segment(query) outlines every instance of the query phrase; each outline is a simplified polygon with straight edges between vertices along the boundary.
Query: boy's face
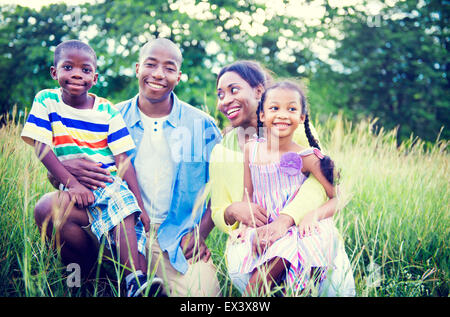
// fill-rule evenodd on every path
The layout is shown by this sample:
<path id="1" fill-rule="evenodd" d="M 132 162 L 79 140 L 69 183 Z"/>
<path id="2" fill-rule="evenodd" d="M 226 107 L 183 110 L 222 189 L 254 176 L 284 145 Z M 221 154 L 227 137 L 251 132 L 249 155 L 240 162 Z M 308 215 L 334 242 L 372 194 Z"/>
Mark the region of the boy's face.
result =
<path id="1" fill-rule="evenodd" d="M 58 62 L 56 66 L 52 66 L 50 71 L 53 79 L 57 80 L 62 89 L 64 95 L 73 97 L 80 96 L 87 93 L 91 87 L 97 83 L 98 75 L 96 71 L 94 56 L 85 50 L 71 48 L 67 48 L 62 51 Z"/>
<path id="2" fill-rule="evenodd" d="M 136 76 L 139 81 L 139 88 L 140 94 L 152 103 L 160 103 L 169 100 L 170 94 L 180 81 L 181 74 L 180 67 L 180 62 L 177 53 L 172 47 L 166 47 L 162 45 L 154 45 L 147 48 L 142 56 L 140 61 L 136 65 Z"/>

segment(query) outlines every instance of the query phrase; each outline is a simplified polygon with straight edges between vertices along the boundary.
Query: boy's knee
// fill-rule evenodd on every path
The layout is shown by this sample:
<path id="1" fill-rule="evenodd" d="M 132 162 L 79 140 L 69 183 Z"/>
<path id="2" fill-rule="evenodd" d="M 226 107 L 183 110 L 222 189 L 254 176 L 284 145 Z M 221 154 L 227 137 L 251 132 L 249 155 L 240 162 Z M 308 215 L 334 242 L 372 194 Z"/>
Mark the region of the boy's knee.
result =
<path id="1" fill-rule="evenodd" d="M 39 200 L 36 204 L 34 210 L 34 215 L 36 223 L 40 228 L 46 219 L 47 219 L 51 217 L 52 207 L 53 198 L 55 193 L 54 192 L 52 193 L 47 193 L 39 199 Z"/>

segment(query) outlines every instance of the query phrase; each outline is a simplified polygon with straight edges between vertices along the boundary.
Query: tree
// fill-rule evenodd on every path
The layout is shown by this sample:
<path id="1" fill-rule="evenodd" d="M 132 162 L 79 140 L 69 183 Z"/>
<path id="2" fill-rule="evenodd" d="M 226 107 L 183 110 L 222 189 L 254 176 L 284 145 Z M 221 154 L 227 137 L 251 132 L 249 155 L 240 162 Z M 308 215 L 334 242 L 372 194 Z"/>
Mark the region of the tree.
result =
<path id="1" fill-rule="evenodd" d="M 418 1 L 398 1 L 393 7 L 386 6 L 377 16 L 373 16 L 362 10 L 352 7 L 345 7 L 346 14 L 336 15 L 332 18 L 342 20 L 341 30 L 344 35 L 332 57 L 341 65 L 339 72 L 329 67 L 325 67 L 316 76 L 319 82 L 324 82 L 328 77 L 328 85 L 334 87 L 343 94 L 331 101 L 336 109 L 348 108 L 354 117 L 358 114 L 380 117 L 379 124 L 389 129 L 399 125 L 399 139 L 408 137 L 413 132 L 426 140 L 435 140 L 442 126 L 449 127 L 449 112 L 448 91 L 450 87 L 448 75 L 449 60 L 448 56 L 449 42 L 448 29 L 449 5 L 438 1 Z M 448 128 L 443 131 L 441 137 L 447 139 L 450 135 Z"/>
<path id="2" fill-rule="evenodd" d="M 6 113 L 15 103 L 21 108 L 31 107 L 34 95 L 41 89 L 56 86 L 55 82 L 50 77 L 49 69 L 53 62 L 52 49 L 64 39 L 73 36 L 75 30 L 70 29 L 66 22 L 70 12 L 65 4 L 46 6 L 39 12 L 27 7 L 15 6 L 0 6 L 0 32 L 2 36 L 0 40 L 0 84 L 2 88 L 0 92 L 0 114 Z"/>

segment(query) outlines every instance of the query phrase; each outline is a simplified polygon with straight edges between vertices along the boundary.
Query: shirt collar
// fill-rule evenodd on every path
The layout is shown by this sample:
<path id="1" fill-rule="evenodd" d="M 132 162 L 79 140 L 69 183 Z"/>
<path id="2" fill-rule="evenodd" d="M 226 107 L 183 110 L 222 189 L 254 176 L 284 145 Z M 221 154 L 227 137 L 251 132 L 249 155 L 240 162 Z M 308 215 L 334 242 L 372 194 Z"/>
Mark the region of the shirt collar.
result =
<path id="1" fill-rule="evenodd" d="M 172 109 L 167 119 L 167 122 L 171 125 L 176 128 L 178 125 L 180 119 L 181 103 L 179 99 L 177 97 L 174 92 L 171 92 L 171 96 L 173 101 Z M 138 103 L 139 94 L 137 94 L 131 101 L 130 124 L 130 126 L 135 126 L 139 122 L 141 121 L 141 117 L 139 112 Z"/>

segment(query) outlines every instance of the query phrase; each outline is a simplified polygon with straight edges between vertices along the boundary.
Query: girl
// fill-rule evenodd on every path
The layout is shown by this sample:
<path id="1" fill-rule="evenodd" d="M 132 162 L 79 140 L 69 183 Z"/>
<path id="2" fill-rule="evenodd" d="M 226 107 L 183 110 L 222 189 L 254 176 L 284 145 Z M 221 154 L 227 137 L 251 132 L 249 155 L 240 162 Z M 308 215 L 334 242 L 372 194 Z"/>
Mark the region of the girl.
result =
<path id="1" fill-rule="evenodd" d="M 310 130 L 305 97 L 301 88 L 293 82 L 283 81 L 270 86 L 263 94 L 258 109 L 259 125 L 264 125 L 265 139 L 250 140 L 244 147 L 244 194 L 243 201 L 247 203 L 253 202 L 267 210 L 269 223 L 277 219 L 282 209 L 293 200 L 306 178 L 311 174 L 322 184 L 330 200 L 336 200 L 334 166 L 333 162 L 322 154 L 319 147 Z M 285 278 L 288 286 L 298 293 L 304 289 L 313 270 L 317 269 L 319 284 L 326 276 L 327 268 L 332 260 L 331 256 L 336 228 L 331 218 L 336 210 L 328 208 L 318 208 L 305 215 L 298 227 L 291 225 L 286 234 L 272 244 L 266 239 L 265 226 L 255 229 L 242 225 L 235 235 L 236 241 L 229 246 L 226 254 L 230 272 L 252 273 L 246 289 L 246 295 L 260 293 L 263 281 L 267 281 L 269 286 Z M 306 149 L 293 141 L 294 132 L 301 123 L 304 123 L 305 133 L 311 147 Z"/>

